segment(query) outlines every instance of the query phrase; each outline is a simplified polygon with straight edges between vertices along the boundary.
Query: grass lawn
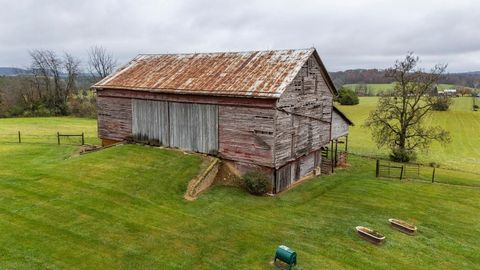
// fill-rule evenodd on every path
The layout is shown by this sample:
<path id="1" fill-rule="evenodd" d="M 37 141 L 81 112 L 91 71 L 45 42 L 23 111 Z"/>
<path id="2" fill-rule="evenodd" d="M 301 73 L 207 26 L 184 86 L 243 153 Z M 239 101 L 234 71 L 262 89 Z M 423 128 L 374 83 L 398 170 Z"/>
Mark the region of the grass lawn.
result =
<path id="1" fill-rule="evenodd" d="M 371 91 L 375 95 L 381 92 L 387 92 L 393 90 L 394 84 L 395 83 L 383 83 L 385 84 L 380 83 L 377 83 L 373 84 L 365 84 L 367 85 L 367 89 Z M 446 89 L 456 88 L 459 87 L 451 84 L 438 84 L 437 86 L 438 90 L 442 91 Z M 358 84 L 345 84 L 344 87 L 349 88 L 353 90 L 355 90 Z"/>
<path id="2" fill-rule="evenodd" d="M 97 123 L 96 119 L 90 119 L 70 117 L 40 117 L 36 118 L 0 118 L 0 142 L 18 142 L 18 131 L 21 131 L 22 142 L 26 143 L 33 142 L 37 143 L 41 142 L 46 143 L 57 143 L 57 132 L 64 134 L 80 134 L 84 131 L 86 143 L 97 144 L 100 142 L 97 136 Z M 80 141 L 78 138 L 72 139 L 69 143 L 77 143 Z"/>
<path id="3" fill-rule="evenodd" d="M 446 129 L 451 133 L 452 143 L 444 147 L 437 143 L 433 143 L 430 151 L 419 155 L 418 161 L 425 163 L 436 162 L 445 167 L 480 173 L 479 166 L 480 168 L 480 112 L 475 112 L 471 111 L 472 101 L 471 97 L 454 98 L 454 103 L 448 112 L 433 112 L 432 116 L 428 119 L 427 123 L 435 125 L 439 125 Z M 352 106 L 345 106 L 337 105 L 356 125 L 350 128 L 349 145 L 349 150 L 355 153 L 372 156 L 387 156 L 387 150 L 383 149 L 378 149 L 372 140 L 370 131 L 362 126 L 370 111 L 375 109 L 378 99 L 377 97 L 360 97 L 360 105 Z"/>
<path id="4" fill-rule="evenodd" d="M 299 269 L 480 269 L 480 215 L 480 189 L 476 188 L 391 180 L 374 179 L 374 164 L 372 160 L 351 156 L 351 168 L 338 171 L 335 175 L 314 179 L 276 197 L 254 197 L 237 188 L 215 187 L 193 202 L 185 202 L 182 196 L 189 180 L 197 174 L 202 160 L 197 156 L 174 151 L 135 145 L 120 146 L 73 158 L 68 158 L 74 147 L 65 145 L 0 143 L 0 259 L 0 268 L 16 269 L 276 269 L 269 265 L 278 244 L 286 244 L 298 252 Z M 359 238 L 353 228 L 358 225 L 366 225 L 384 233 L 387 238 L 385 245 L 375 246 Z M 391 229 L 386 221 L 391 216 L 415 222 L 419 229 L 418 235 L 411 237 Z"/>

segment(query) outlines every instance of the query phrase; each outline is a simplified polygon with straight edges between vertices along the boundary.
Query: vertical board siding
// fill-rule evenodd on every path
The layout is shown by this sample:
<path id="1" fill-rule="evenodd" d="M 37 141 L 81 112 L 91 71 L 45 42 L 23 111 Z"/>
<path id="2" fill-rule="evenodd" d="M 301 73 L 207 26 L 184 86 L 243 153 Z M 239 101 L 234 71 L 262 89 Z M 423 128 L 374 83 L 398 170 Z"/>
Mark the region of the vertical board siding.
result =
<path id="1" fill-rule="evenodd" d="M 106 139 L 116 141 L 126 140 L 132 133 L 132 110 L 131 99 L 125 98 L 104 97 L 98 96 L 97 99 L 98 121 L 97 119 L 99 137 L 102 139 Z"/>
<path id="2" fill-rule="evenodd" d="M 348 135 L 349 127 L 349 123 L 335 111 L 333 111 L 332 120 L 332 133 L 331 135 L 332 139 L 336 139 L 343 136 Z"/>
<path id="3" fill-rule="evenodd" d="M 177 103 L 173 102 L 169 104 L 170 126 L 170 146 L 179 148 L 192 150 L 198 152 L 213 154 L 217 154 L 218 150 L 218 105 L 208 105 L 184 103 Z"/>
<path id="4" fill-rule="evenodd" d="M 133 114 L 132 127 L 134 139 L 138 141 L 153 144 L 157 144 L 189 150 L 203 153 L 216 154 L 218 150 L 218 106 L 214 105 L 210 105 L 143 100 L 134 99 L 132 103 L 132 110 Z"/>
<path id="5" fill-rule="evenodd" d="M 157 145 L 162 145 L 169 146 L 168 109 L 168 103 L 166 102 L 144 100 L 132 99 L 132 130 L 133 136 L 136 141 Z"/>

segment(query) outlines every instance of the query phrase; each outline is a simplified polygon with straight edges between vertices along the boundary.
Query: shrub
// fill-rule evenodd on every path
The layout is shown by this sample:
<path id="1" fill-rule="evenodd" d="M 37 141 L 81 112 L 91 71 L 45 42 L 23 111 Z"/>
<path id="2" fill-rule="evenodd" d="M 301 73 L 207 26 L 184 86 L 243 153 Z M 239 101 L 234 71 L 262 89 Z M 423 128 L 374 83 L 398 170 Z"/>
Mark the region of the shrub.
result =
<path id="1" fill-rule="evenodd" d="M 357 95 L 353 90 L 346 88 L 342 87 L 339 91 L 339 94 L 337 100 L 341 105 L 354 105 L 359 104 L 359 99 Z"/>
<path id="2" fill-rule="evenodd" d="M 390 158 L 392 161 L 399 162 L 408 162 L 415 159 L 416 157 L 415 153 L 412 151 L 408 151 L 404 149 L 396 148 L 394 149 L 393 149 L 391 155 L 390 153 Z"/>
<path id="3" fill-rule="evenodd" d="M 261 195 L 265 194 L 268 190 L 268 181 L 266 177 L 263 173 L 256 171 L 250 171 L 252 172 L 247 172 L 242 178 L 246 188 L 248 192 L 254 195 Z"/>
<path id="4" fill-rule="evenodd" d="M 432 106 L 432 110 L 439 111 L 447 111 L 452 103 L 452 102 L 451 98 L 444 96 L 437 96 Z"/>

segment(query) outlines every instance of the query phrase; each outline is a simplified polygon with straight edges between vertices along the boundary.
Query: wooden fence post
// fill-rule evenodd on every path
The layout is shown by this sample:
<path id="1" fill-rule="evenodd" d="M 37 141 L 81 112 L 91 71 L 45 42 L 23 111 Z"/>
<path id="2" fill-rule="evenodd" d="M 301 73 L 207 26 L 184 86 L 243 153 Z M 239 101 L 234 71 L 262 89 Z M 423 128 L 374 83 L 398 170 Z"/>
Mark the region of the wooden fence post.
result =
<path id="1" fill-rule="evenodd" d="M 379 175 L 379 159 L 377 159 L 376 162 L 376 176 L 378 179 Z"/>
<path id="2" fill-rule="evenodd" d="M 434 166 L 433 168 L 432 179 L 432 183 L 434 183 L 435 179 L 435 172 L 436 168 Z"/>
<path id="3" fill-rule="evenodd" d="M 21 143 L 21 133 L 22 132 L 18 131 L 18 142 Z"/>
<path id="4" fill-rule="evenodd" d="M 84 137 L 84 133 L 83 131 L 81 136 L 82 138 L 82 142 L 81 140 L 82 144 L 80 145 L 84 145 L 85 142 Z"/>
<path id="5" fill-rule="evenodd" d="M 57 142 L 59 146 L 60 144 L 60 135 L 58 131 L 57 133 Z"/>
<path id="6" fill-rule="evenodd" d="M 401 170 L 400 176 L 400 180 L 402 180 L 404 171 L 404 165 L 402 165 Z"/>

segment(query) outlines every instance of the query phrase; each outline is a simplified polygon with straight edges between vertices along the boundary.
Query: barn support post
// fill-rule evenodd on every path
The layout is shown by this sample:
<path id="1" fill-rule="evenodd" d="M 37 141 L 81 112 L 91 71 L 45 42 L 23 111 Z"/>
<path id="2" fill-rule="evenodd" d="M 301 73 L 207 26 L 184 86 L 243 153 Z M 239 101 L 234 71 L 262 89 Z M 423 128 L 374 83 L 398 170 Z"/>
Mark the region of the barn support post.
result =
<path id="1" fill-rule="evenodd" d="M 277 192 L 277 170 L 275 167 L 273 170 L 273 194 L 276 194 Z"/>
<path id="2" fill-rule="evenodd" d="M 338 160 L 338 139 L 336 139 L 335 142 L 335 161 L 334 166 L 337 166 Z"/>
<path id="3" fill-rule="evenodd" d="M 334 173 L 334 159 L 333 146 L 334 148 L 333 139 L 331 142 L 331 151 L 330 149 L 331 157 L 331 173 Z"/>
<path id="4" fill-rule="evenodd" d="M 348 153 L 348 135 L 346 135 L 345 138 L 345 152 Z"/>
<path id="5" fill-rule="evenodd" d="M 435 172 L 436 168 L 434 167 L 433 166 L 432 179 L 432 183 L 436 182 L 435 181 Z"/>

